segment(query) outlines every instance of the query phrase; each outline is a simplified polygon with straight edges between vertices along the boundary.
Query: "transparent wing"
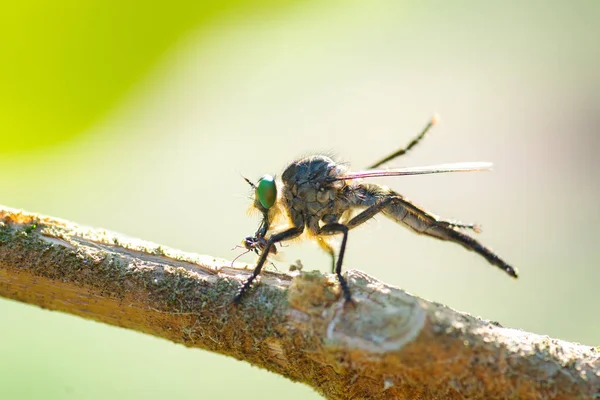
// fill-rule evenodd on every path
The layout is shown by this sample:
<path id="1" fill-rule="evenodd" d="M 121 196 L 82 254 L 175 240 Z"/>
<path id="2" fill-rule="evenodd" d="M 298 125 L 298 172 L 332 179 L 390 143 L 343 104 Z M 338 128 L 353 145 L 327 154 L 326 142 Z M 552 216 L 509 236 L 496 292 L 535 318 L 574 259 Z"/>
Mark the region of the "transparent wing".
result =
<path id="1" fill-rule="evenodd" d="M 467 172 L 490 171 L 493 164 L 488 162 L 465 162 L 463 163 L 459 163 L 443 164 L 428 166 L 398 168 L 382 170 L 369 170 L 357 172 L 351 172 L 342 176 L 331 179 L 334 180 L 345 180 L 376 177 L 395 176 L 401 176 L 457 172 Z"/>

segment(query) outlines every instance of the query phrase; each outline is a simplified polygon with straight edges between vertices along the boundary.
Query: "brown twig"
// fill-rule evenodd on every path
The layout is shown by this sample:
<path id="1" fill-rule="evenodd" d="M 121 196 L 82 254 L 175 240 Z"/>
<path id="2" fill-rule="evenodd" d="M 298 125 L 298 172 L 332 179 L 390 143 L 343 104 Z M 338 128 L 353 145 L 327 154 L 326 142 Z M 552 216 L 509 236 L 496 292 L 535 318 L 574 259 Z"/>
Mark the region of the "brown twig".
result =
<path id="1" fill-rule="evenodd" d="M 304 272 L 296 276 L 265 272 L 260 282 L 237 307 L 232 305 L 233 296 L 250 271 L 231 267 L 229 262 L 210 257 L 188 254 L 92 228 L 80 227 L 68 222 L 0 207 L 0 296 L 143 332 L 192 347 L 197 347 L 228 355 L 309 385 L 330 399 L 540 399 L 600 398 L 600 350 L 503 327 L 418 298 L 357 271 L 346 274 L 357 306 L 345 306 L 337 282 L 332 276 Z"/>

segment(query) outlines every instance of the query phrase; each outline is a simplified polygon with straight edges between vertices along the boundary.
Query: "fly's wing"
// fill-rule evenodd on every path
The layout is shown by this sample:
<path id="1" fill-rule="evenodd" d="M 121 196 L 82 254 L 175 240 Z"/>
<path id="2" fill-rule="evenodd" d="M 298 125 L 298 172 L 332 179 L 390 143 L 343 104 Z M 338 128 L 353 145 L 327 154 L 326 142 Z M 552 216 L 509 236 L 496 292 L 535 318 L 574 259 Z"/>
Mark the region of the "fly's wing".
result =
<path id="1" fill-rule="evenodd" d="M 382 170 L 369 170 L 357 172 L 350 172 L 344 175 L 332 178 L 331 181 L 340 180 L 346 180 L 366 178 L 392 176 L 404 176 L 430 174 L 456 172 L 469 172 L 490 171 L 493 164 L 488 162 L 465 162 L 463 163 L 459 163 L 443 164 L 428 166 L 398 168 Z"/>
<path id="2" fill-rule="evenodd" d="M 286 260 L 286 255 L 284 251 L 281 248 L 277 249 L 277 253 L 275 254 L 269 254 L 268 259 L 269 260 L 279 262 L 285 262 Z"/>

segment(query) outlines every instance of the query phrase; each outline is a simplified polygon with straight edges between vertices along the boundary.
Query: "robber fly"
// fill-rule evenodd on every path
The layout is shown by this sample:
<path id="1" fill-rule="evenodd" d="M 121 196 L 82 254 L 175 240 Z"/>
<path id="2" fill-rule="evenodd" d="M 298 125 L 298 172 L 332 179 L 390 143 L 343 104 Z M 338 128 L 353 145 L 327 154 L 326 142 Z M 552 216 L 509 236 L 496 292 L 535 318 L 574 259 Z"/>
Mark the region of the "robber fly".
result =
<path id="1" fill-rule="evenodd" d="M 247 249 L 261 254 L 252 274 L 241 287 L 235 298 L 237 304 L 260 273 L 269 255 L 275 253 L 275 244 L 293 239 L 305 233 L 312 238 L 332 257 L 332 269 L 340 283 L 346 302 L 352 302 L 351 292 L 341 273 L 343 260 L 349 231 L 380 213 L 420 234 L 457 243 L 468 249 L 477 253 L 512 277 L 517 278 L 517 271 L 492 251 L 467 234 L 463 230 L 480 231 L 477 225 L 442 219 L 413 204 L 401 195 L 384 186 L 361 182 L 365 178 L 489 170 L 492 164 L 483 162 L 446 164 L 432 166 L 378 170 L 374 168 L 406 153 L 420 141 L 436 121 L 435 116 L 421 133 L 406 146 L 370 166 L 368 170 L 360 172 L 349 172 L 347 167 L 321 154 L 295 160 L 286 167 L 281 177 L 281 182 L 276 182 L 272 175 L 264 175 L 256 184 L 245 178 L 254 190 L 254 207 L 262 213 L 262 222 L 254 236 L 246 237 L 243 243 Z M 327 239 L 335 234 L 343 234 L 337 261 L 334 249 Z M 281 219 L 288 222 L 289 227 L 273 232 L 268 231 Z"/>

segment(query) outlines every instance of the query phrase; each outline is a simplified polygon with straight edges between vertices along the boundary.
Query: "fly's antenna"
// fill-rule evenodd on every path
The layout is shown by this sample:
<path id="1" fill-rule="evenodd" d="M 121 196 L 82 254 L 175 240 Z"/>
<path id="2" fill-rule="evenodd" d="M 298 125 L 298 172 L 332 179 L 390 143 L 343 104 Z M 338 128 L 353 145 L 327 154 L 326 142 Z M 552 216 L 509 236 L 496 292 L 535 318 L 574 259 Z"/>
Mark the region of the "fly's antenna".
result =
<path id="1" fill-rule="evenodd" d="M 409 151 L 421 141 L 432 126 L 436 125 L 439 121 L 439 117 L 436 113 L 434 115 L 418 136 L 413 139 L 406 147 L 402 148 L 391 154 L 387 156 L 375 163 L 369 166 L 368 169 L 373 169 L 397 157 L 399 157 L 405 154 Z"/>
<path id="2" fill-rule="evenodd" d="M 247 178 L 242 175 L 240 176 L 254 189 L 256 189 L 256 185 Z"/>

